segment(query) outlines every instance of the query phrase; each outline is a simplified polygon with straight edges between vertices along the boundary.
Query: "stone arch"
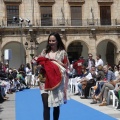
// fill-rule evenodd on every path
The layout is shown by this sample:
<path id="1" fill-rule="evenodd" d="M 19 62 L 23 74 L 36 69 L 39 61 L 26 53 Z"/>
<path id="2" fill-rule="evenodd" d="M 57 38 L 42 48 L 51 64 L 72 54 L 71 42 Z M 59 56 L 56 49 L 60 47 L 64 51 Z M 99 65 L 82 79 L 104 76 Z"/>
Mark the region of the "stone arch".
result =
<path id="1" fill-rule="evenodd" d="M 68 46 L 72 43 L 76 41 L 77 42 L 83 42 L 87 47 L 89 50 L 89 45 L 83 40 L 71 40 L 73 41 L 68 41 L 66 44 L 66 49 L 68 49 Z"/>
<path id="2" fill-rule="evenodd" d="M 79 59 L 80 56 L 84 56 L 82 57 L 87 58 L 88 54 L 89 49 L 88 51 L 89 48 L 87 43 L 81 40 L 75 40 L 73 41 L 74 40 L 70 41 L 71 42 L 67 43 L 67 48 L 66 46 L 67 50 L 67 51 L 70 62 L 74 60 Z"/>
<path id="3" fill-rule="evenodd" d="M 119 45 L 119 43 L 117 43 L 115 38 L 111 37 L 104 37 L 96 41 L 96 48 L 97 48 L 99 44 L 103 41 L 106 41 L 107 40 L 114 44 L 116 48 L 116 50 L 117 54 L 120 50 Z"/>
<path id="4" fill-rule="evenodd" d="M 108 64 L 112 66 L 116 63 L 116 54 L 119 50 L 118 45 L 116 42 L 111 39 L 103 39 L 105 40 L 100 40 L 98 43 L 96 49 L 97 47 L 97 53 L 101 54 L 102 56 L 102 58 L 104 62 L 104 64 Z"/>
<path id="5" fill-rule="evenodd" d="M 7 49 L 11 49 L 12 53 L 12 58 L 9 62 L 9 67 L 16 68 L 18 69 L 20 65 L 21 64 L 25 64 L 26 62 L 26 52 L 24 46 L 24 45 L 17 41 L 12 41 L 8 42 L 3 44 L 5 45 L 2 45 L 2 52 L 1 50 L 2 54 L 1 58 L 2 56 L 2 60 L 4 63 L 8 63 L 7 62 L 4 58 L 4 50 Z"/>
<path id="6" fill-rule="evenodd" d="M 45 39 L 43 42 L 42 40 L 39 44 L 38 49 L 36 54 L 39 55 L 42 51 L 45 47 L 46 49 L 47 41 Z"/>

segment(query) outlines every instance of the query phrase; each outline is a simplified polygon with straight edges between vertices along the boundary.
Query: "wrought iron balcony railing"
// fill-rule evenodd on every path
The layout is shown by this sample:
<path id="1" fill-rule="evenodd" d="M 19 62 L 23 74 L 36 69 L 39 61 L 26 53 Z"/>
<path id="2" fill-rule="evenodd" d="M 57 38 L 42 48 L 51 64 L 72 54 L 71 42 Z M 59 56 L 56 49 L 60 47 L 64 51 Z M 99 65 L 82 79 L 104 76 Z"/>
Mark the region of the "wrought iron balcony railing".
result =
<path id="1" fill-rule="evenodd" d="M 71 26 L 77 26 L 81 27 L 92 26 L 111 26 L 120 25 L 120 20 L 118 19 L 108 19 L 110 20 L 106 19 L 101 19 L 103 20 L 97 19 L 44 19 L 40 20 L 36 20 L 36 23 L 35 21 L 34 26 L 53 26 L 51 27 L 56 26 L 66 26 L 64 27 Z M 20 24 L 18 23 L 14 23 L 11 21 L 6 21 L 0 20 L 0 26 L 3 27 L 1 26 L 6 27 L 11 27 L 20 26 Z M 23 23 L 22 26 L 28 26 L 28 23 Z"/>

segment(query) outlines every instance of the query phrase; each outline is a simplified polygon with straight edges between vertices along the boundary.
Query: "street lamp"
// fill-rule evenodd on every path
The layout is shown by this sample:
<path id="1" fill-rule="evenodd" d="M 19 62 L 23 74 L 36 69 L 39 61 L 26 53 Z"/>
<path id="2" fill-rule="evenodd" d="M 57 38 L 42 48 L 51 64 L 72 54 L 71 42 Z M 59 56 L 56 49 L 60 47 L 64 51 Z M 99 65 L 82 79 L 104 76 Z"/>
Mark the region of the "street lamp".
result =
<path id="1" fill-rule="evenodd" d="M 22 49 L 23 51 L 22 47 L 23 43 L 23 26 L 22 28 L 23 24 L 23 23 L 27 23 L 29 27 L 30 38 L 29 43 L 27 42 L 26 41 L 25 46 L 26 50 L 30 50 L 30 55 L 32 59 L 34 55 L 34 50 L 37 50 L 38 49 L 38 45 L 39 45 L 37 41 L 35 41 L 37 40 L 33 38 L 33 33 L 32 24 L 30 24 L 30 20 L 29 19 L 25 19 L 19 18 L 18 20 L 18 18 L 14 16 L 13 19 L 13 23 L 15 23 L 13 24 L 18 23 L 18 25 L 20 25 L 21 39 L 20 51 L 21 53 L 20 52 L 21 57 L 21 61 L 23 64 L 23 60 L 22 53 L 23 55 Z M 32 74 L 34 74 L 33 65 L 32 66 Z"/>
<path id="2" fill-rule="evenodd" d="M 23 30 L 22 25 L 24 21 L 24 19 L 20 18 L 18 20 L 18 18 L 14 16 L 13 19 L 13 24 L 18 24 L 20 27 L 20 36 L 21 34 L 20 41 L 20 55 L 21 59 L 21 63 L 22 65 L 24 60 L 23 59 L 23 48 L 22 50 L 23 44 Z"/>
<path id="3" fill-rule="evenodd" d="M 23 23 L 27 23 L 29 26 L 30 20 L 29 19 L 25 19 L 24 21 L 24 19 L 20 17 L 21 18 L 18 18 L 14 16 L 13 19 L 13 24 L 17 24 L 16 23 L 20 26 L 20 33 L 21 35 L 20 44 L 21 42 L 20 47 L 20 52 L 21 62 L 22 64 L 24 60 L 22 59 L 25 58 L 21 55 L 23 55 L 23 48 L 22 50 L 23 42 Z"/>
<path id="4" fill-rule="evenodd" d="M 30 50 L 30 55 L 33 60 L 34 52 L 34 51 L 38 49 L 38 46 L 39 44 L 35 38 L 33 38 L 33 33 L 32 35 L 33 31 L 32 26 L 28 26 L 30 27 L 29 31 L 30 33 L 30 37 L 31 35 L 29 42 L 25 42 L 25 46 L 26 50 Z M 33 63 L 32 65 L 32 74 L 34 74 Z"/>
<path id="5" fill-rule="evenodd" d="M 35 42 L 31 39 L 30 42 L 30 46 L 27 41 L 25 44 L 26 50 L 30 50 L 31 51 L 30 54 L 31 58 L 33 59 L 34 54 L 33 51 L 38 49 L 38 47 L 39 43 L 37 41 Z M 34 74 L 34 70 L 33 65 L 31 62 L 32 66 L 32 74 Z M 33 44 L 35 43 L 35 45 Z"/>

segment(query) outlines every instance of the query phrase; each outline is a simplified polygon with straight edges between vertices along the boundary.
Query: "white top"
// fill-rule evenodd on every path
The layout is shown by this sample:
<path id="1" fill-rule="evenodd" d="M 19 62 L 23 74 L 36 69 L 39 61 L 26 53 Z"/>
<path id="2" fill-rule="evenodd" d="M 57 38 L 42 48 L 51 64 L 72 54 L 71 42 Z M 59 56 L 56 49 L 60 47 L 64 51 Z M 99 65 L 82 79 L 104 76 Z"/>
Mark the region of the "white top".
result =
<path id="1" fill-rule="evenodd" d="M 103 64 L 104 64 L 102 59 L 100 59 L 95 62 L 95 67 L 98 67 L 99 65 L 103 66 Z"/>
<path id="2" fill-rule="evenodd" d="M 60 85 L 56 88 L 52 90 L 45 90 L 45 84 L 40 82 L 40 88 L 41 94 L 46 93 L 48 93 L 48 106 L 51 107 L 56 107 L 62 105 L 60 104 L 64 104 L 65 100 L 66 98 L 66 100 L 70 99 L 69 86 L 66 90 L 65 92 L 64 89 L 64 88 L 68 82 L 66 78 L 67 78 L 66 74 L 66 70 L 65 68 L 61 66 L 60 68 L 62 68 L 61 71 L 63 80 L 62 81 Z M 50 59 L 54 59 L 60 62 L 61 62 L 63 61 L 66 56 L 67 58 L 67 54 L 65 50 L 63 50 L 55 52 L 55 54 L 51 53 L 46 54 L 44 51 L 44 49 L 41 54 L 41 56 L 43 56 Z M 58 63 L 54 61 L 55 64 L 59 64 Z M 65 93 L 66 91 L 66 95 Z"/>
<path id="3" fill-rule="evenodd" d="M 88 65 L 89 70 L 91 70 L 92 65 L 91 61 L 92 62 L 89 58 Z"/>
<path id="4" fill-rule="evenodd" d="M 90 73 L 86 76 L 84 77 L 87 78 L 88 81 L 93 78 L 91 73 Z"/>
<path id="5" fill-rule="evenodd" d="M 116 78 L 117 77 L 119 76 L 119 71 L 115 71 L 114 73 Z"/>
<path id="6" fill-rule="evenodd" d="M 26 75 L 32 75 L 32 70 L 27 67 L 26 68 Z"/>

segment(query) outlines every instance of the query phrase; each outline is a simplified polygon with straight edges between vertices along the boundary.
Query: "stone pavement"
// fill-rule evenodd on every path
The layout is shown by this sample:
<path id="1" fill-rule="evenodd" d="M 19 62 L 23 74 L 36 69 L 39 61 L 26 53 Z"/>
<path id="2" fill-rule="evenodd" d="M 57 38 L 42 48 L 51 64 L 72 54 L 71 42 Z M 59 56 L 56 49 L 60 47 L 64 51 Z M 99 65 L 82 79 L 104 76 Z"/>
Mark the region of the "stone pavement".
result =
<path id="1" fill-rule="evenodd" d="M 113 117 L 117 119 L 118 120 L 120 120 L 120 111 L 115 109 L 115 107 L 114 109 L 112 105 L 104 106 L 99 106 L 99 103 L 95 104 L 90 104 L 91 101 L 92 103 L 92 99 L 81 99 L 80 96 L 77 95 L 73 95 L 71 96 L 72 98 L 73 99 L 86 105 L 101 112 Z"/>
<path id="2" fill-rule="evenodd" d="M 7 94 L 7 96 L 10 98 L 2 103 L 0 103 L 0 120 L 15 120 L 15 93 L 11 94 Z"/>
<path id="3" fill-rule="evenodd" d="M 3 102 L 4 103 L 0 103 L 0 120 L 15 120 L 15 93 L 12 94 L 6 95 L 10 97 L 9 98 L 8 100 Z M 101 107 L 97 104 L 92 104 L 92 105 L 90 104 L 91 100 L 92 99 L 80 99 L 80 97 L 76 95 L 71 95 L 71 98 L 86 105 L 95 109 L 111 116 L 115 118 L 117 118 L 117 120 L 120 120 L 120 111 L 116 110 L 112 107 L 112 105 L 107 106 L 103 106 Z"/>

